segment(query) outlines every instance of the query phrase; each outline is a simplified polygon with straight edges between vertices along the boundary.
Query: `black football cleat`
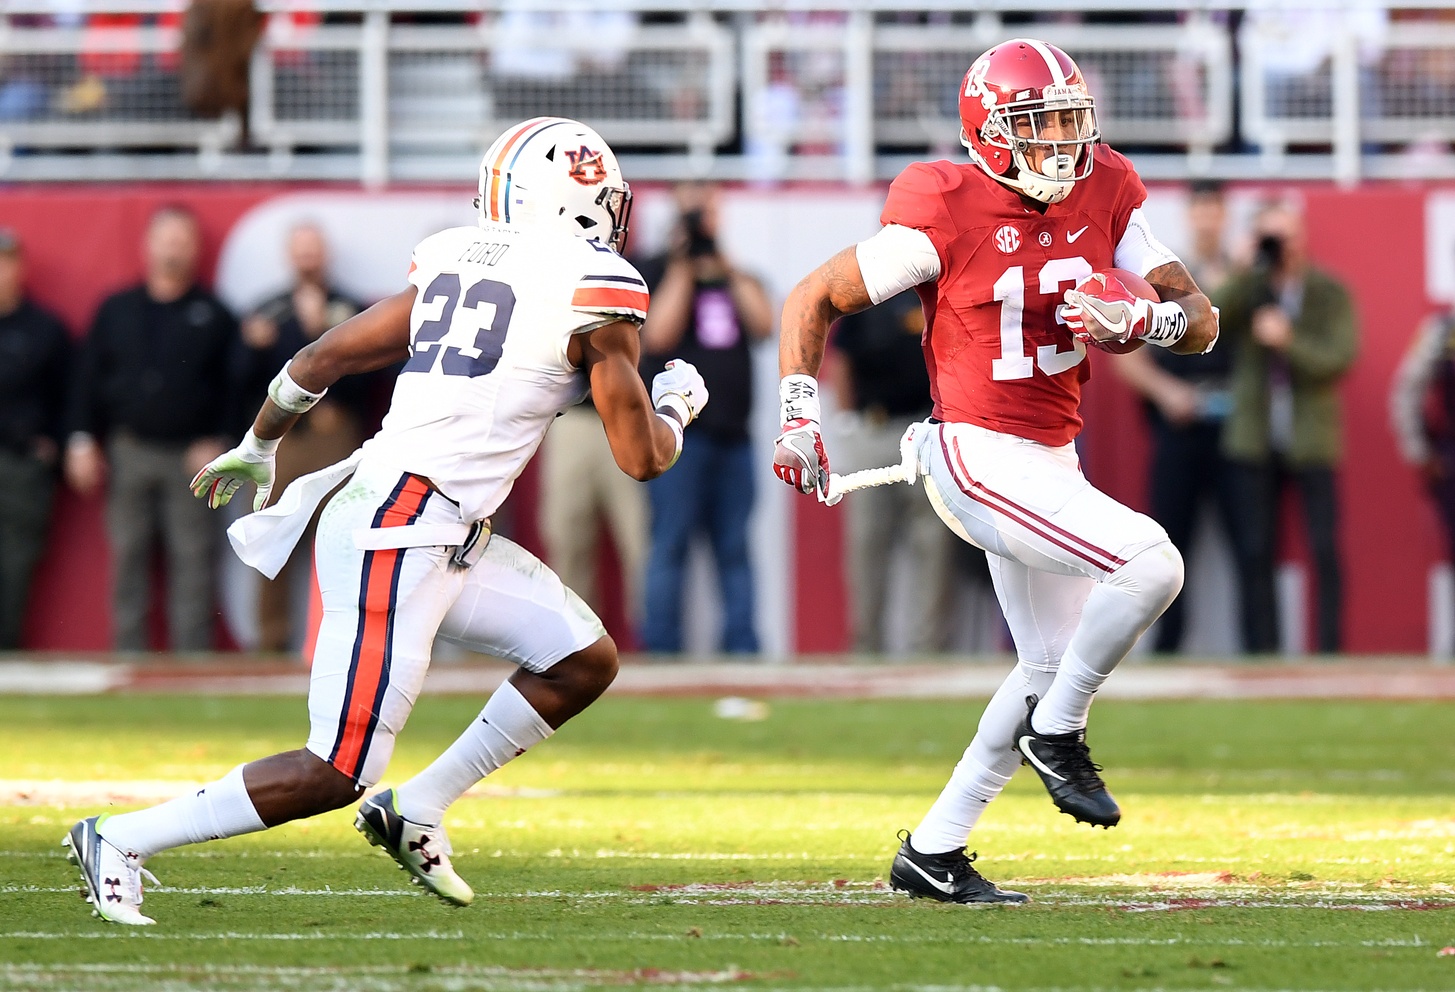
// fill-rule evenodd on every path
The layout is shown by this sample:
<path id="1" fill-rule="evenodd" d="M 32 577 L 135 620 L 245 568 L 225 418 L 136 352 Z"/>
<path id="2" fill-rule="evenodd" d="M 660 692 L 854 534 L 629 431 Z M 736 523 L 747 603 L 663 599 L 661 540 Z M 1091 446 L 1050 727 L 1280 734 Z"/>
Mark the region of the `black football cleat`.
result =
<path id="1" fill-rule="evenodd" d="M 971 864 L 976 858 L 975 852 L 967 855 L 964 847 L 940 854 L 923 854 L 913 849 L 909 832 L 900 830 L 901 846 L 892 863 L 890 879 L 892 889 L 906 892 L 913 898 L 927 898 L 943 902 L 965 904 L 1023 904 L 1031 901 L 1027 894 L 1002 889 L 983 877 Z"/>
<path id="2" fill-rule="evenodd" d="M 1017 730 L 1015 748 L 1039 775 L 1057 808 L 1079 822 L 1110 828 L 1120 821 L 1120 809 L 1099 774 L 1103 767 L 1091 760 L 1083 729 L 1069 733 L 1054 735 L 1040 734 L 1032 729 L 1031 721 L 1037 701 L 1037 696 L 1027 696 L 1027 713 Z"/>

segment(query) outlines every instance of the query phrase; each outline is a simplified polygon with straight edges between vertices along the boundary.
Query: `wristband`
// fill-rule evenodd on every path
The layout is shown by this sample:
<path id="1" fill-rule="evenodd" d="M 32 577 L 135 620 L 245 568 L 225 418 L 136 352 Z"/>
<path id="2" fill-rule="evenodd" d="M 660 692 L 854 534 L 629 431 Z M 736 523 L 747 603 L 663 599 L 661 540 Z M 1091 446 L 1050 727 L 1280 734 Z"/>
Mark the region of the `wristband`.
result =
<path id="1" fill-rule="evenodd" d="M 660 416 L 661 409 L 665 408 L 676 414 L 679 427 L 690 424 L 694 418 L 692 414 L 690 405 L 685 397 L 681 393 L 673 392 L 667 392 L 658 398 L 655 405 Z"/>
<path id="2" fill-rule="evenodd" d="M 684 446 L 684 432 L 682 426 L 675 417 L 657 411 L 657 416 L 665 422 L 673 432 L 675 447 L 673 457 L 667 468 L 672 467 L 679 458 Z"/>
<path id="3" fill-rule="evenodd" d="M 281 437 L 273 439 L 261 439 L 250 427 L 238 447 L 239 452 L 248 460 L 264 461 L 273 456 L 281 441 Z M 252 456 L 252 460 L 245 457 Z"/>
<path id="4" fill-rule="evenodd" d="M 291 414 L 302 414 L 307 412 L 327 394 L 327 388 L 317 394 L 306 390 L 293 380 L 289 373 L 290 360 L 283 367 L 269 385 L 268 396 L 280 409 Z"/>
<path id="5" fill-rule="evenodd" d="M 1139 337 L 1146 342 L 1164 348 L 1173 346 L 1185 335 L 1187 328 L 1187 318 L 1186 313 L 1179 304 L 1173 301 L 1151 303 L 1147 329 Z"/>
<path id="6" fill-rule="evenodd" d="M 797 420 L 810 420 L 816 423 L 821 421 L 821 411 L 817 379 L 808 375 L 799 373 L 785 376 L 780 380 L 780 424 L 787 424 Z"/>

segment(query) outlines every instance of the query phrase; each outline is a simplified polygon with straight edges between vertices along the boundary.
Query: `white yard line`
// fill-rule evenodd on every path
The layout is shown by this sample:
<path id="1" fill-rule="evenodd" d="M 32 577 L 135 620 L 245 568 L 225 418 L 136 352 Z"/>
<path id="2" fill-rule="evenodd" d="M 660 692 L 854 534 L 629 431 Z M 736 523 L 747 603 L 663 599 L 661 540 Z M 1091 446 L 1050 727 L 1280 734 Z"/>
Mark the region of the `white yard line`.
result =
<path id="1" fill-rule="evenodd" d="M 198 781 L 156 779 L 130 780 L 0 779 L 0 805 L 25 806 L 84 807 L 115 805 L 147 805 L 159 803 L 196 790 L 206 783 Z M 558 790 L 505 786 L 483 781 L 466 792 L 467 797 L 553 798 L 563 794 Z"/>
<path id="2" fill-rule="evenodd" d="M 1405 891 L 1360 891 L 1341 885 L 1312 887 L 1298 883 L 1282 889 L 1270 886 L 1224 885 L 1213 888 L 1182 884 L 1165 876 L 1121 876 L 1116 882 L 1097 880 L 1017 880 L 1032 890 L 1037 903 L 1045 906 L 1113 908 L 1129 912 L 1169 912 L 1224 908 L 1307 909 L 1384 912 L 1455 909 L 1448 885 Z M 575 892 L 555 889 L 481 893 L 482 900 L 562 900 L 596 904 L 647 905 L 734 905 L 877 906 L 903 903 L 907 897 L 889 890 L 880 883 L 850 882 L 820 883 L 771 882 L 648 886 L 630 889 Z M 154 887 L 149 890 L 157 895 L 239 896 L 342 898 L 419 898 L 422 894 L 413 889 L 264 887 Z M 64 894 L 77 892 L 77 886 L 0 885 L 0 894 Z M 1111 887 L 1141 889 L 1136 895 L 1096 894 L 1092 890 Z"/>
<path id="3" fill-rule="evenodd" d="M 992 694 L 1011 666 L 1010 658 L 976 658 L 963 661 L 890 665 L 837 660 L 831 663 L 759 664 L 741 663 L 625 664 L 610 691 L 618 695 L 657 696 L 747 695 L 774 698 L 903 698 L 936 699 L 983 698 Z M 1187 663 L 1174 666 L 1124 665 L 1099 693 L 1102 698 L 1143 699 L 1455 699 L 1455 669 L 1438 668 L 1409 657 L 1385 657 L 1335 663 L 1252 666 L 1243 664 Z M 0 662 L 0 694 L 66 694 L 129 691 L 207 694 L 303 695 L 308 691 L 308 672 L 301 666 L 263 662 L 245 655 L 217 655 L 216 664 L 171 664 L 163 659 L 142 664 L 33 659 Z M 427 678 L 425 693 L 484 695 L 494 690 L 512 671 L 506 665 L 468 662 L 435 667 Z"/>
<path id="4" fill-rule="evenodd" d="M 380 940 L 403 941 L 438 941 L 476 939 L 473 933 L 468 939 L 463 931 L 439 931 L 435 930 L 410 932 L 376 931 L 361 933 L 282 932 L 276 933 L 237 931 L 213 932 L 193 934 L 172 933 L 144 928 L 113 928 L 102 930 L 60 931 L 23 930 L 0 932 L 0 939 L 51 940 L 95 940 L 226 941 L 363 941 Z"/>
<path id="5" fill-rule="evenodd" d="M 512 969 L 497 967 L 436 967 L 423 972 L 405 967 L 303 968 L 257 966 L 95 965 L 0 965 L 0 988 L 33 991 L 81 978 L 88 989 L 190 990 L 247 989 L 306 989 L 310 992 L 394 992 L 407 989 L 478 990 L 484 992 L 560 992 L 581 989 L 634 986 L 699 986 L 754 982 L 753 989 L 775 992 L 782 987 L 762 983 L 758 975 L 733 967 L 720 971 L 699 971 L 572 969 Z M 1002 992 L 992 985 L 892 985 L 895 992 Z M 794 987 L 794 992 L 871 992 L 864 986 Z M 1046 989 L 1033 992 L 1069 992 L 1061 989 Z"/>
<path id="6" fill-rule="evenodd" d="M 0 696 L 34 694 L 63 695 L 96 694 L 124 687 L 131 683 L 135 669 L 133 665 L 97 662 L 60 660 L 56 661 L 9 661 L 0 663 Z"/>
<path id="7" fill-rule="evenodd" d="M 1437 945 L 1417 937 L 1368 940 L 1319 940 L 1253 939 L 1202 937 L 1148 938 L 1132 937 L 1070 937 L 998 936 L 965 931 L 929 935 L 892 935 L 825 933 L 794 929 L 794 939 L 847 943 L 971 944 L 980 946 L 1077 947 L 1195 947 L 1293 949 L 1316 948 L 1433 948 Z M 560 941 L 562 934 L 531 931 L 470 932 L 452 931 L 345 933 L 274 933 L 239 931 L 191 933 L 166 933 L 164 920 L 158 929 L 114 927 L 102 930 L 62 931 L 0 931 L 0 939 L 59 940 L 263 941 L 267 942 L 392 940 L 471 941 Z M 592 941 L 629 943 L 694 941 L 759 942 L 780 943 L 790 936 L 787 932 L 715 932 L 707 929 L 700 933 L 592 930 Z"/>

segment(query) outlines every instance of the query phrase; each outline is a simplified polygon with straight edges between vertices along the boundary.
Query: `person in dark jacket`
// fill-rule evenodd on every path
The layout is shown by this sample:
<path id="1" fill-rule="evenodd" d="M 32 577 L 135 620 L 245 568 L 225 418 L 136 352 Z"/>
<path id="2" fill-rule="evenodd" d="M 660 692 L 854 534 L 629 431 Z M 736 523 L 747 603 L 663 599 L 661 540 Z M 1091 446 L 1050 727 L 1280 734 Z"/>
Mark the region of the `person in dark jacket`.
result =
<path id="1" fill-rule="evenodd" d="M 167 206 L 153 214 L 144 239 L 145 275 L 143 283 L 116 293 L 103 301 L 81 350 L 70 401 L 65 473 L 73 489 L 86 497 L 106 486 L 108 530 L 113 558 L 114 639 L 117 650 L 147 650 L 151 555 L 159 538 L 166 556 L 168 630 L 173 651 L 206 651 L 213 646 L 217 526 L 205 505 L 192 498 L 188 485 L 195 473 L 224 451 L 229 415 L 234 408 L 229 367 L 238 334 L 235 320 L 222 303 L 196 281 L 201 237 L 196 218 L 185 207 Z"/>
<path id="2" fill-rule="evenodd" d="M 240 323 L 241 347 L 236 370 L 241 417 L 234 430 L 244 432 L 268 391 L 268 386 L 287 360 L 326 331 L 363 310 L 364 306 L 330 283 L 328 246 L 323 233 L 315 224 L 301 223 L 289 231 L 287 251 L 294 278 L 290 286 L 264 301 Z M 278 449 L 274 493 L 276 498 L 293 480 L 348 457 L 378 425 L 375 409 L 380 392 L 389 388 L 397 369 L 342 378 L 292 431 Z M 275 654 L 300 647 L 305 633 L 291 622 L 308 600 L 313 526 L 275 579 L 263 581 L 258 598 L 258 650 Z"/>
<path id="3" fill-rule="evenodd" d="M 1323 654 L 1341 651 L 1342 569 L 1338 545 L 1336 470 L 1344 454 L 1339 386 L 1355 358 L 1358 344 L 1357 317 L 1349 291 L 1331 274 L 1309 264 L 1303 216 L 1291 203 L 1272 203 L 1260 210 L 1256 225 L 1258 251 L 1254 266 L 1233 274 L 1211 297 L 1221 311 L 1221 347 L 1232 351 L 1231 408 L 1223 432 L 1223 445 L 1237 496 L 1239 526 L 1235 534 L 1240 573 L 1245 651 L 1262 654 L 1279 649 L 1279 626 L 1274 579 L 1278 510 L 1283 487 L 1291 483 L 1298 489 L 1315 567 L 1317 650 Z"/>
<path id="4" fill-rule="evenodd" d="M 686 558 L 693 536 L 701 532 L 710 542 L 717 568 L 723 611 L 722 651 L 752 654 L 760 649 L 754 621 L 754 583 L 748 548 L 748 526 L 753 503 L 753 463 L 748 426 L 752 402 L 751 344 L 773 333 L 772 307 L 760 282 L 731 263 L 719 246 L 717 199 L 713 187 L 688 183 L 677 190 L 681 217 L 671 251 L 662 259 L 644 261 L 641 272 L 652 288 L 651 308 L 643 328 L 644 372 L 649 376 L 659 370 L 667 354 L 690 362 L 701 372 L 712 397 L 673 470 L 647 484 L 651 510 L 650 541 L 644 586 L 643 646 L 646 651 L 673 653 L 682 651 L 682 608 Z"/>
<path id="5" fill-rule="evenodd" d="M 28 299 L 24 290 L 25 275 L 21 244 L 15 232 L 0 228 L 0 651 L 19 648 L 34 569 L 43 551 L 51 511 L 66 386 L 69 340 L 60 320 Z"/>
<path id="6" fill-rule="evenodd" d="M 862 653 L 888 652 L 887 607 L 891 600 L 890 579 L 892 561 L 898 548 L 905 548 L 914 560 L 917 582 L 914 595 L 909 597 L 906 651 L 912 655 L 946 650 L 955 546 L 959 543 L 918 488 L 895 485 L 864 490 L 846 503 L 847 533 L 846 577 L 852 597 L 854 651 Z M 930 382 L 921 341 L 925 323 L 921 302 L 914 290 L 906 290 L 867 310 L 839 319 L 827 343 L 839 357 L 832 379 L 840 409 L 837 431 L 842 448 L 835 468 L 844 473 L 898 463 L 901 436 L 910 423 L 926 420 L 932 413 Z"/>

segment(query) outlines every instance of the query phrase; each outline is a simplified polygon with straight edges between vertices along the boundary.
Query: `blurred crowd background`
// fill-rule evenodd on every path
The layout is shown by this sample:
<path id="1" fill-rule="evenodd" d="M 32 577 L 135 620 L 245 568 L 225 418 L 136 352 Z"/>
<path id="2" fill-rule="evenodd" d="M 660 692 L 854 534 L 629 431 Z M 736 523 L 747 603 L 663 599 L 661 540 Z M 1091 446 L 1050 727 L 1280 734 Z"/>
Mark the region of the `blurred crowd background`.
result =
<path id="1" fill-rule="evenodd" d="M 306 549 L 271 583 L 233 562 L 221 532 L 242 508 L 211 514 L 185 488 L 189 477 L 246 429 L 275 371 L 296 349 L 402 284 L 410 247 L 433 229 L 473 221 L 469 189 L 480 152 L 511 121 L 547 113 L 583 118 L 613 142 L 640 197 L 630 254 L 653 289 L 641 370 L 648 381 L 668 356 L 686 357 L 705 373 L 713 399 L 672 472 L 643 486 L 616 471 L 590 402 L 562 416 L 495 526 L 535 550 L 601 613 L 621 645 L 664 659 L 721 653 L 779 658 L 818 650 L 907 657 L 1006 650 L 983 555 L 951 535 L 916 487 L 860 492 L 833 510 L 791 502 L 768 470 L 776 410 L 776 326 L 783 293 L 828 253 L 872 233 L 885 182 L 912 159 L 965 156 L 958 143 L 957 85 L 974 54 L 1005 37 L 1031 33 L 1066 47 L 1087 72 L 1107 140 L 1132 156 L 1150 186 L 1153 222 L 1222 311 L 1223 340 L 1210 356 L 1096 355 L 1082 456 L 1090 480 L 1161 521 L 1190 562 L 1189 588 L 1138 649 L 1161 656 L 1423 651 L 1448 656 L 1455 633 L 1455 333 L 1455 149 L 1455 14 L 1436 5 L 1393 8 L 1367 2 L 1147 11 L 1075 3 L 1040 12 L 861 3 L 797 14 L 746 3 L 602 4 L 562 12 L 541 4 L 17 0 L 0 24 L 0 648 L 307 652 L 314 594 Z M 825 436 L 836 471 L 892 464 L 903 427 L 930 414 L 919 299 L 909 292 L 835 326 L 823 375 L 834 409 Z M 280 448 L 280 484 L 346 456 L 379 424 L 394 371 L 339 384 Z"/>

